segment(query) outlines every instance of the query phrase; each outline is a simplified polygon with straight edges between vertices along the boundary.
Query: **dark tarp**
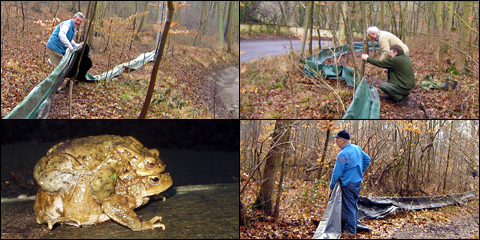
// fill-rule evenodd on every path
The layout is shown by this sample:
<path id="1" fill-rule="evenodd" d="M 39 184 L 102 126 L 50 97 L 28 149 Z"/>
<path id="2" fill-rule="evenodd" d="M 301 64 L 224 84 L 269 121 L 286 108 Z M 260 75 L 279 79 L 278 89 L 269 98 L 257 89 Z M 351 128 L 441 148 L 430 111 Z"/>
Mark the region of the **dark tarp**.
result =
<path id="1" fill-rule="evenodd" d="M 474 191 L 463 193 L 463 194 L 439 196 L 425 197 L 367 197 L 359 196 L 358 204 L 357 205 L 359 210 L 358 215 L 359 220 L 362 219 L 380 219 L 400 208 L 408 210 L 417 210 L 435 208 L 451 205 L 456 205 L 463 204 L 466 199 L 476 196 Z M 341 235 L 341 222 L 342 194 L 340 182 L 337 182 L 332 192 L 326 209 L 313 237 L 313 239 L 339 239 Z M 371 231 L 368 226 L 359 221 L 357 222 L 357 232 L 364 231 Z"/>
<path id="2" fill-rule="evenodd" d="M 451 205 L 456 205 L 463 204 L 466 199 L 476 196 L 474 191 L 473 191 L 460 194 L 440 196 L 420 197 L 366 197 L 360 196 L 357 205 L 359 210 L 358 217 L 360 219 L 377 219 L 382 218 L 399 208 L 407 210 L 416 210 L 436 208 Z"/>
<path id="3" fill-rule="evenodd" d="M 73 60 L 74 60 L 74 64 L 69 64 L 66 69 L 67 74 L 66 74 L 65 78 L 71 78 L 75 76 L 77 69 L 78 68 L 78 74 L 76 79 L 82 81 L 87 81 L 87 80 L 86 76 L 88 71 L 92 66 L 92 62 L 89 55 L 90 48 L 89 48 L 88 44 L 84 44 L 85 49 L 83 52 L 83 56 L 81 60 L 81 63 L 79 69 L 78 67 L 82 50 L 82 46 L 76 50 L 74 51 L 71 62 Z"/>

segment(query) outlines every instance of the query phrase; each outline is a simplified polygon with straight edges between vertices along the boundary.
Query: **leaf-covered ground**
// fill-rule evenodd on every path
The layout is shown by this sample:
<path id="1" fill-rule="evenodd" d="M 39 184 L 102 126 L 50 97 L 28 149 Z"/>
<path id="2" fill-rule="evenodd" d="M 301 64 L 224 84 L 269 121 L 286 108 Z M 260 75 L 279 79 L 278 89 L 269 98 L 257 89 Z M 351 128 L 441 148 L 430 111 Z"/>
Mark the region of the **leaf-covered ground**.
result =
<path id="1" fill-rule="evenodd" d="M 328 201 L 327 186 L 320 184 L 315 185 L 313 181 L 305 182 L 293 182 L 286 180 L 281 198 L 281 203 L 278 220 L 266 215 L 260 210 L 247 207 L 253 203 L 258 192 L 258 184 L 250 182 L 245 193 L 240 197 L 246 209 L 245 215 L 247 220 L 247 225 L 240 225 L 240 238 L 311 239 L 315 232 L 322 217 Z M 478 180 L 469 179 L 475 183 L 477 197 L 468 199 L 462 206 L 448 206 L 432 210 L 410 211 L 398 210 L 382 219 L 374 220 L 361 220 L 373 231 L 369 232 L 359 232 L 356 237 L 361 239 L 374 238 L 380 239 L 391 238 L 403 239 L 408 238 L 420 239 L 425 238 L 445 239 L 474 238 L 478 239 L 479 233 L 479 211 Z M 369 193 L 368 189 L 362 188 L 361 196 L 372 194 L 376 197 L 376 193 Z"/>
<path id="2" fill-rule="evenodd" d="M 147 118 L 213 118 L 213 91 L 214 83 L 207 81 L 207 77 L 219 70 L 234 65 L 238 65 L 238 50 L 233 54 L 226 53 L 223 48 L 216 48 L 216 35 L 203 36 L 201 47 L 192 47 L 193 36 L 180 34 L 170 36 L 170 42 L 166 46 L 164 56 L 160 65 L 155 88 Z M 2 52 L 1 67 L 2 71 L 1 88 L 1 114 L 2 118 L 7 114 L 27 96 L 33 88 L 45 79 L 55 69 L 47 63 L 46 49 L 45 45 L 51 33 L 45 30 L 39 25 L 32 22 L 43 19 L 52 19 L 53 15 L 50 11 L 50 3 L 42 4 L 40 12 L 32 10 L 31 2 L 25 2 L 24 7 L 26 19 L 23 32 L 20 4 L 11 3 L 8 29 L 5 23 L 7 19 L 2 2 Z M 125 73 L 107 82 L 85 83 L 80 83 L 73 88 L 72 106 L 72 118 L 137 118 L 144 102 L 153 65 L 152 61 L 140 69 L 129 73 Z M 106 45 L 106 38 L 94 37 L 91 46 L 91 53 L 93 65 L 89 72 L 93 75 L 101 74 L 117 65 L 137 58 L 141 53 L 154 51 L 156 34 L 151 33 L 141 36 L 139 41 L 135 41 L 129 51 L 129 43 L 119 42 L 113 45 L 111 56 L 109 50 L 103 51 Z M 68 93 L 60 93 L 55 95 L 50 112 L 49 118 L 68 118 Z M 72 17 L 72 13 L 67 11 L 66 6 L 60 5 L 58 17 L 63 21 Z M 237 44 L 233 49 L 239 49 Z"/>
<path id="3" fill-rule="evenodd" d="M 353 88 L 349 87 L 344 81 L 311 79 L 302 74 L 303 66 L 297 62 L 299 57 L 297 52 L 293 57 L 289 54 L 280 55 L 259 59 L 241 64 L 241 118 L 295 118 L 296 106 L 298 106 L 297 117 L 323 119 L 341 118 L 353 99 Z M 450 65 L 446 63 L 455 60 L 455 50 L 444 56 L 441 68 L 434 67 L 433 58 L 433 47 L 428 38 L 418 37 L 406 43 L 410 48 L 410 56 L 414 70 L 417 84 L 405 106 L 397 106 L 387 99 L 381 98 L 380 119 L 403 119 L 434 118 L 448 118 L 477 119 L 479 115 L 478 99 L 479 95 L 478 66 L 470 62 L 468 66 L 473 72 L 462 75 L 451 76 L 453 79 L 459 82 L 457 89 L 452 91 L 438 90 L 420 90 L 419 85 L 427 74 L 434 74 L 434 80 L 443 83 L 449 74 L 445 70 Z M 378 89 L 381 96 L 387 96 L 378 88 L 381 82 L 386 82 L 386 75 L 382 75 L 382 69 L 367 63 L 365 67 L 367 82 Z M 349 53 L 338 60 L 339 64 L 353 68 L 353 61 Z M 478 63 L 478 51 L 470 51 Z M 356 52 L 357 62 L 361 63 L 360 52 Z M 334 59 L 329 59 L 325 63 L 334 64 Z M 319 49 L 314 49 L 313 54 L 318 53 Z M 267 39 L 264 35 L 259 39 Z"/>

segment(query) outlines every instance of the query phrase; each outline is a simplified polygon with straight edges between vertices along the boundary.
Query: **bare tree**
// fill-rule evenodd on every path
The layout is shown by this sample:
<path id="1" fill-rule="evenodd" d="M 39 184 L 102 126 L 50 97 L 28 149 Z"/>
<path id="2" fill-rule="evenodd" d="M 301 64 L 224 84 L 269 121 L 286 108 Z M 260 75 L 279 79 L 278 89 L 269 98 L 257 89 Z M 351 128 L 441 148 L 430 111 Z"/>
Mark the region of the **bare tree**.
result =
<path id="1" fill-rule="evenodd" d="M 153 93 L 155 86 L 158 70 L 164 52 L 164 48 L 167 40 L 169 30 L 174 11 L 173 1 L 168 1 L 167 5 L 168 7 L 168 13 L 166 23 L 162 35 L 161 43 L 158 46 L 156 50 L 156 57 L 154 65 L 152 71 L 151 78 L 145 101 L 141 112 L 138 119 L 144 119 L 148 111 Z"/>
<path id="2" fill-rule="evenodd" d="M 462 3 L 464 4 L 464 12 L 462 16 L 463 23 L 461 24 L 460 31 L 460 37 L 458 43 L 458 48 L 462 50 L 463 51 L 457 51 L 456 58 L 455 66 L 459 73 L 463 73 L 465 72 L 466 64 L 466 57 L 467 57 L 466 53 L 465 53 L 468 46 L 465 42 L 469 40 L 470 31 L 469 27 L 471 24 L 471 20 L 470 16 L 474 15 L 473 14 L 473 1 L 466 1 Z"/>
<path id="3" fill-rule="evenodd" d="M 137 32 L 134 39 L 137 40 L 138 40 L 138 36 L 142 30 L 143 29 L 146 16 L 147 15 L 142 15 L 139 26 L 137 30 Z M 147 11 L 148 7 L 149 1 L 145 1 L 144 8 L 142 12 L 143 12 Z"/>
<path id="4" fill-rule="evenodd" d="M 291 120 L 277 120 L 275 124 L 275 129 L 272 135 L 272 145 L 266 157 L 266 161 L 262 178 L 262 183 L 260 187 L 259 193 L 256 199 L 254 204 L 257 208 L 261 208 L 267 215 L 272 215 L 274 211 L 273 204 L 273 195 L 275 187 L 275 181 L 279 166 L 280 165 L 283 153 L 287 147 L 287 143 L 289 140 L 290 134 Z"/>

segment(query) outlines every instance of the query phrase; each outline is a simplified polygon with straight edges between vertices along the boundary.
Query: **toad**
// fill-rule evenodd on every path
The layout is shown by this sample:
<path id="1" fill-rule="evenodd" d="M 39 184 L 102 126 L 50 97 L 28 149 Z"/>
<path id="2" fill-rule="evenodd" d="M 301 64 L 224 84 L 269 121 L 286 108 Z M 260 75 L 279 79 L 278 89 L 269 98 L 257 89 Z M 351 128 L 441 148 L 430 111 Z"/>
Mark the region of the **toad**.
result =
<path id="1" fill-rule="evenodd" d="M 112 135 L 103 135 L 99 136 L 93 136 L 70 140 L 57 144 L 47 151 L 46 156 L 42 157 L 36 165 L 34 169 L 34 176 L 41 189 L 49 193 L 61 191 L 67 192 L 73 185 L 78 183 L 80 178 L 84 176 L 92 176 L 89 179 L 89 184 L 93 199 L 100 204 L 114 192 L 114 182 L 116 178 L 123 178 L 129 175 L 150 176 L 164 172 L 166 166 L 160 158 L 158 150 L 145 148 L 138 140 L 130 136 L 125 137 Z"/>
<path id="2" fill-rule="evenodd" d="M 167 190 L 173 183 L 172 179 L 168 173 L 163 173 L 150 176 L 142 176 L 130 175 L 122 179 L 117 179 L 115 187 L 115 193 L 106 199 L 102 204 L 98 204 L 93 198 L 90 189 L 91 180 L 94 178 L 88 175 L 84 175 L 79 178 L 77 184 L 73 186 L 67 191 L 49 192 L 39 189 L 34 206 L 34 211 L 36 215 L 36 219 L 39 224 L 46 223 L 51 231 L 55 223 L 64 223 L 76 226 L 90 225 L 106 221 L 111 219 L 120 224 L 130 228 L 134 231 L 139 231 L 158 228 L 165 229 L 165 224 L 155 222 L 163 220 L 161 216 L 156 216 L 148 221 L 141 221 L 133 209 L 141 206 L 145 204 L 149 201 L 149 197 L 158 194 Z"/>

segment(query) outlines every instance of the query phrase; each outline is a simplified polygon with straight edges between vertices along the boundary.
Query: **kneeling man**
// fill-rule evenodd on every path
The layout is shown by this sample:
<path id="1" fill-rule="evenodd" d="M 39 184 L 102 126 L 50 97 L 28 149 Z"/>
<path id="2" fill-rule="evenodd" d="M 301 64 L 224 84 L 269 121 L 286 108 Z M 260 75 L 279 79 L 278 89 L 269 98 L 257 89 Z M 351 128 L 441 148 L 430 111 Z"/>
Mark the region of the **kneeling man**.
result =
<path id="1" fill-rule="evenodd" d="M 387 68 L 383 71 L 388 71 L 388 75 L 387 82 L 380 84 L 380 89 L 388 95 L 390 99 L 398 105 L 403 106 L 408 100 L 408 95 L 411 93 L 415 86 L 415 78 L 412 64 L 408 56 L 404 54 L 403 48 L 398 45 L 394 45 L 390 47 L 390 54 L 391 58 L 380 61 L 370 57 L 366 54 L 362 54 L 362 59 L 378 67 Z"/>

